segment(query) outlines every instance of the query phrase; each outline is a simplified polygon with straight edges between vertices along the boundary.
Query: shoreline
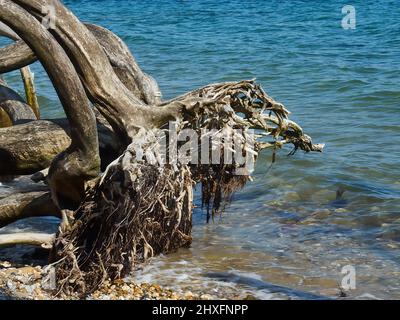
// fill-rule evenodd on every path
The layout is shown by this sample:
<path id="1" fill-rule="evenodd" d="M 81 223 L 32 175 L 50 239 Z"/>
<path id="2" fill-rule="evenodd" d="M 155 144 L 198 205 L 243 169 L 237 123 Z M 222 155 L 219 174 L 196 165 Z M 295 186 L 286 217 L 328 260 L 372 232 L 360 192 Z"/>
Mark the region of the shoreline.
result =
<path id="1" fill-rule="evenodd" d="M 51 291 L 46 289 L 46 278 L 48 274 L 45 267 L 24 265 L 26 266 L 13 266 L 10 262 L 4 261 L 0 261 L 0 300 L 246 300 L 255 299 L 246 295 L 239 296 L 228 294 L 223 296 L 217 295 L 212 295 L 202 292 L 193 292 L 189 291 L 183 292 L 178 292 L 155 284 L 143 283 L 135 283 L 130 281 L 118 280 L 112 282 L 106 281 L 98 290 L 84 298 L 73 295 L 56 295 Z"/>

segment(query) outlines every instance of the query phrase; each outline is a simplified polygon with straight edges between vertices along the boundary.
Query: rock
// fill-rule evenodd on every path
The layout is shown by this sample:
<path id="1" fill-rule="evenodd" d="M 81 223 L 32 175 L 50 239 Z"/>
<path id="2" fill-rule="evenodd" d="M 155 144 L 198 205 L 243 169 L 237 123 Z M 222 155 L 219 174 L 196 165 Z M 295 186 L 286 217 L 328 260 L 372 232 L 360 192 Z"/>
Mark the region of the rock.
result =
<path id="1" fill-rule="evenodd" d="M 297 201 L 301 200 L 301 199 L 298 193 L 296 192 L 289 192 L 285 194 L 285 199 L 288 201 Z"/>
<path id="2" fill-rule="evenodd" d="M 9 268 L 11 267 L 11 263 L 7 262 L 9 261 L 3 261 L 5 262 L 0 262 L 0 267 L 3 268 Z"/>
<path id="3" fill-rule="evenodd" d="M 16 290 L 16 286 L 15 283 L 14 283 L 10 280 L 8 280 L 6 284 L 8 289 L 12 292 L 14 292 Z"/>
<path id="4" fill-rule="evenodd" d="M 14 279 L 19 282 L 26 285 L 27 283 L 28 285 L 31 281 L 32 280 L 28 277 L 24 275 L 22 276 L 16 276 Z"/>
<path id="5" fill-rule="evenodd" d="M 24 286 L 25 291 L 26 289 L 27 294 L 32 295 L 34 291 L 35 287 L 32 285 L 26 285 L 28 286 Z"/>
<path id="6" fill-rule="evenodd" d="M 311 197 L 312 201 L 320 204 L 324 204 L 335 199 L 335 194 L 334 190 L 333 193 L 331 190 L 323 189 L 324 190 L 320 190 L 312 194 Z"/>
<path id="7" fill-rule="evenodd" d="M 315 211 L 310 215 L 315 219 L 323 219 L 328 217 L 331 213 L 332 212 L 328 209 L 321 209 L 316 211 Z"/>

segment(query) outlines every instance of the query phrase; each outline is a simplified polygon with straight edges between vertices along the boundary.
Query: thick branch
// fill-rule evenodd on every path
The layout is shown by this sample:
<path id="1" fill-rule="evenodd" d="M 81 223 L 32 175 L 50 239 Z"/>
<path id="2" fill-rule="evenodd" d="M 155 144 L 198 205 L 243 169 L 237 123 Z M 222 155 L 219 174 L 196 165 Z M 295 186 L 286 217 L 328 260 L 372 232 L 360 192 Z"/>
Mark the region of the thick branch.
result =
<path id="1" fill-rule="evenodd" d="M 69 147 L 71 143 L 71 134 L 69 125 L 67 119 L 57 119 L 55 120 L 44 120 L 34 121 L 26 124 L 0 129 L 0 175 L 23 175 L 35 173 L 50 166 L 54 158 Z M 99 121 L 97 128 L 99 138 L 101 159 L 103 168 L 106 166 L 118 156 L 120 146 L 111 129 Z"/>
<path id="2" fill-rule="evenodd" d="M 17 34 L 10 28 L 6 25 L 4 23 L 0 22 L 0 36 L 4 36 L 9 38 L 13 40 L 18 40 L 19 38 Z"/>
<path id="3" fill-rule="evenodd" d="M 67 52 L 76 69 L 80 75 L 91 100 L 112 126 L 114 130 L 125 143 L 129 144 L 132 138 L 140 128 L 158 127 L 177 116 L 177 110 L 170 108 L 166 111 L 159 108 L 150 108 L 137 98 L 121 81 L 115 73 L 104 50 L 91 32 L 65 7 L 59 1 L 47 0 L 15 0 L 41 20 L 43 16 L 41 10 L 43 6 L 52 5 L 55 9 L 57 28 L 50 30 Z"/>
<path id="4" fill-rule="evenodd" d="M 100 163 L 98 153 L 98 143 L 95 119 L 94 115 L 89 106 L 86 95 L 75 69 L 66 53 L 44 26 L 18 5 L 8 0 L 0 1 L 0 19 L 11 28 L 29 45 L 43 65 L 54 85 L 63 106 L 71 127 L 71 135 L 72 141 L 71 146 L 67 151 L 56 158 L 51 167 L 49 175 L 50 183 L 54 198 L 60 207 L 75 207 L 81 200 L 85 180 L 97 176 Z"/>
<path id="5" fill-rule="evenodd" d="M 85 24 L 88 29 L 96 38 L 99 43 L 103 48 L 115 72 L 119 78 L 130 91 L 137 97 L 145 103 L 149 105 L 158 105 L 161 101 L 161 93 L 157 83 L 153 78 L 142 71 L 128 47 L 119 37 L 109 30 L 100 26 L 89 24 Z"/>
<path id="6" fill-rule="evenodd" d="M 83 149 L 93 149 L 95 133 L 95 120 L 86 99 L 86 95 L 73 66 L 65 52 L 39 21 L 35 19 L 19 6 L 8 0 L 4 0 L 0 4 L 1 11 L 0 18 L 14 30 L 31 48 L 42 63 L 49 75 L 59 96 L 74 132 L 72 133 L 73 139 L 73 143 Z M 92 129 L 88 131 L 88 127 Z"/>
<path id="7" fill-rule="evenodd" d="M 33 63 L 37 60 L 36 56 L 30 48 L 21 40 L 4 47 L 0 48 L 0 73 L 4 73 L 20 69 Z"/>

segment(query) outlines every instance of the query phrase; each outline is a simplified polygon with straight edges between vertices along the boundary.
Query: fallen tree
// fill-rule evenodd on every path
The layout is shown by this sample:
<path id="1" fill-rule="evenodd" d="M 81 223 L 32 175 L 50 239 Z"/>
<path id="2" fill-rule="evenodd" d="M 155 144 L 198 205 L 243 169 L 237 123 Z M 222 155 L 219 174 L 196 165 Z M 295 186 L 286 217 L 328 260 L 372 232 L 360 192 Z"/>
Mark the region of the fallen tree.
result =
<path id="1" fill-rule="evenodd" d="M 0 174 L 14 175 L 35 173 L 49 166 L 49 170 L 35 176 L 34 180 L 46 180 L 50 194 L 37 195 L 28 201 L 22 195 L 13 195 L 14 199 L 20 199 L 21 206 L 7 207 L 9 212 L 2 215 L 0 206 L 0 223 L 4 225 L 22 217 L 53 213 L 62 217 L 60 229 L 53 243 L 49 261 L 55 264 L 59 292 L 85 294 L 94 290 L 105 280 L 123 277 L 138 263 L 156 254 L 167 253 L 191 244 L 191 220 L 194 185 L 201 183 L 203 203 L 210 215 L 219 210 L 232 193 L 245 185 L 251 173 L 247 160 L 254 160 L 262 149 L 271 148 L 274 152 L 285 144 L 293 144 L 294 150 L 322 151 L 323 146 L 314 144 L 298 125 L 288 119 L 289 112 L 265 93 L 254 80 L 214 84 L 196 90 L 168 101 L 162 101 L 158 86 L 154 79 L 141 70 L 127 46 L 113 33 L 99 26 L 83 24 L 58 0 L 0 0 L 0 21 L 9 28 L 0 27 L 0 32 L 17 41 L 13 44 L 1 49 L 0 72 L 9 72 L 26 66 L 37 60 L 42 64 L 54 85 L 67 116 L 67 120 L 51 121 L 36 120 L 0 130 Z M 42 23 L 44 6 L 54 6 L 55 28 L 46 29 Z M 29 235 L 20 239 L 10 236 L 10 243 L 37 243 L 54 239 L 42 235 L 29 241 Z M 35 205 L 38 197 L 51 203 L 41 214 Z M 7 237 L 3 235 L 0 245 L 7 245 Z M 228 140 L 240 147 L 234 151 Z M 196 139 L 191 139 L 189 133 L 197 133 Z M 234 159 L 226 157 L 231 151 Z M 256 135 L 251 134 L 251 128 L 257 131 Z M 166 139 L 170 143 L 164 148 Z"/>

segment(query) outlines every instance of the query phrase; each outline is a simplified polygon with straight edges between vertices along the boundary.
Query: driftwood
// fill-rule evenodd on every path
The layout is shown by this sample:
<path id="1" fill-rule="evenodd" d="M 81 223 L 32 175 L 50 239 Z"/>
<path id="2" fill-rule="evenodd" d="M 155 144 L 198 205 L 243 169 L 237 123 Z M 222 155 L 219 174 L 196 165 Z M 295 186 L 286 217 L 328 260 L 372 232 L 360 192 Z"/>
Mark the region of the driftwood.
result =
<path id="1" fill-rule="evenodd" d="M 36 61 L 36 57 L 32 50 L 22 41 L 20 40 L 6 47 L 0 49 L 0 72 L 5 73 L 13 70 L 17 70 L 31 64 Z"/>
<path id="2" fill-rule="evenodd" d="M 69 147 L 71 143 L 71 131 L 67 119 L 53 119 L 51 120 L 39 120 L 16 126 L 0 129 L 0 175 L 28 175 L 44 169 L 50 166 L 54 158 Z M 119 145 L 110 127 L 105 125 L 98 121 L 97 126 L 97 131 L 99 136 L 100 154 L 102 155 L 103 167 L 107 166 L 113 160 L 117 157 L 119 149 Z"/>
<path id="3" fill-rule="evenodd" d="M 40 109 L 38 101 L 36 94 L 36 89 L 34 83 L 34 78 L 33 74 L 30 70 L 29 66 L 28 66 L 21 68 L 21 70 L 20 70 L 26 94 L 26 100 L 28 105 L 30 106 L 36 117 L 36 119 L 40 119 Z"/>
<path id="4" fill-rule="evenodd" d="M 45 168 L 50 166 L 53 159 L 60 153 L 69 147 L 71 140 L 64 130 L 58 125 L 53 122 L 47 121 L 34 121 L 26 124 L 0 129 L 0 175 L 17 175 L 32 174 Z"/>
<path id="5" fill-rule="evenodd" d="M 0 79 L 0 127 L 5 127 L 23 123 L 31 121 L 37 119 L 31 107 L 27 104 L 25 102 L 21 96 L 13 90 L 7 86 L 4 80 Z"/>
<path id="6" fill-rule="evenodd" d="M 225 154 L 232 149 L 226 143 L 228 135 L 239 145 L 240 150 L 233 150 L 237 157 L 255 159 L 263 149 L 271 148 L 274 153 L 285 144 L 293 144 L 294 151 L 322 151 L 323 146 L 314 144 L 298 125 L 288 119 L 289 113 L 282 104 L 276 102 L 253 80 L 214 84 L 196 90 L 168 101 L 163 101 L 156 81 L 141 70 L 127 46 L 112 32 L 99 26 L 81 23 L 59 0 L 1 0 L 0 5 L 0 19 L 8 28 L 0 26 L 0 33 L 14 39 L 15 43 L 0 50 L 0 73 L 20 69 L 38 60 L 43 65 L 57 92 L 67 117 L 64 121 L 47 121 L 39 120 L 0 129 L 0 175 L 32 174 L 49 166 L 49 171 L 33 176 L 36 181 L 45 180 L 49 187 L 54 208 L 48 207 L 39 214 L 33 202 L 26 200 L 17 202 L 28 204 L 14 207 L 4 214 L 3 225 L 20 217 L 61 212 L 62 222 L 53 244 L 49 261 L 55 263 L 59 292 L 85 294 L 95 289 L 106 279 L 123 277 L 138 263 L 156 254 L 170 252 L 191 244 L 191 216 L 194 184 L 201 183 L 203 203 L 210 214 L 215 213 L 234 191 L 244 186 L 250 179 L 251 170 L 237 160 L 228 161 Z M 174 140 L 173 137 L 190 131 L 199 135 L 192 142 L 190 152 L 198 152 L 202 161 L 186 160 L 187 152 L 180 153 L 170 146 L 163 154 L 163 138 L 175 142 L 177 147 L 184 147 L 186 140 Z M 53 6 L 56 17 L 54 28 L 47 29 L 40 23 L 43 19 L 42 6 Z M 200 146 L 211 137 L 221 138 L 204 150 Z M 173 121 L 176 131 L 167 130 Z M 10 243 L 22 243 L 10 236 Z M 7 244 L 7 236 L 2 236 L 2 244 Z M 44 242 L 33 237 L 31 243 Z M 252 136 L 250 129 L 256 130 L 257 134 Z M 15 199 L 24 199 L 22 194 Z M 42 194 L 48 200 L 50 195 Z"/>
<path id="7" fill-rule="evenodd" d="M 3 36 L 9 38 L 13 40 L 18 40 L 19 38 L 19 36 L 10 28 L 6 25 L 4 23 L 0 22 L 0 36 Z"/>
<path id="8" fill-rule="evenodd" d="M 85 24 L 89 31 L 92 32 L 104 50 L 115 73 L 129 90 L 144 102 L 150 105 L 154 105 L 161 102 L 161 93 L 156 82 L 153 78 L 142 71 L 136 62 L 125 43 L 117 36 L 110 31 L 97 25 L 89 24 Z M 4 73 L 23 68 L 37 61 L 35 54 L 23 41 L 19 40 L 14 43 L 0 49 L 0 73 Z M 17 35 L 8 36 L 19 39 Z"/>
<path id="9" fill-rule="evenodd" d="M 18 233 L 20 234 L 0 235 L 0 247 L 6 246 L 17 245 L 31 245 L 42 246 L 43 248 L 47 248 L 51 247 L 55 237 L 55 234 L 26 233 Z"/>
<path id="10" fill-rule="evenodd" d="M 61 215 L 58 208 L 53 203 L 50 192 L 42 191 L 36 191 L 38 192 L 19 193 L 0 200 L 0 228 L 16 221 L 27 218 L 42 216 L 51 216 L 60 217 Z"/>

